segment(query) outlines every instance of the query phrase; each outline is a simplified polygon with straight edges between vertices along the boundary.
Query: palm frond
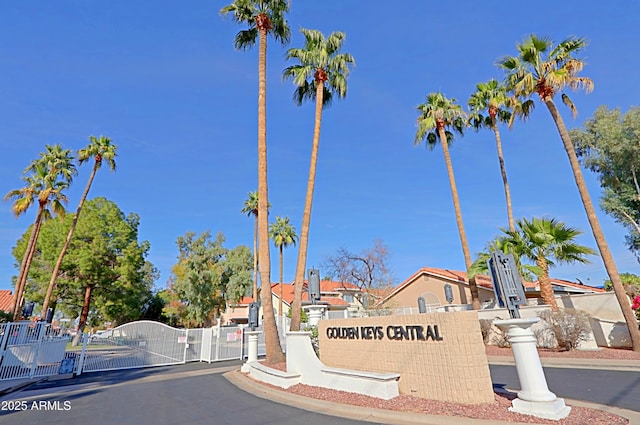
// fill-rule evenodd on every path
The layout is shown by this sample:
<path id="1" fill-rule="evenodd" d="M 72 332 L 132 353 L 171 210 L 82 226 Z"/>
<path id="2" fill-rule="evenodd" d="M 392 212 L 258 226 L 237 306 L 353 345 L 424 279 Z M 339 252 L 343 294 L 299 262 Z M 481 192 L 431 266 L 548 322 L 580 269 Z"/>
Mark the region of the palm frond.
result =
<path id="1" fill-rule="evenodd" d="M 574 104 L 569 97 L 569 96 L 564 93 L 563 93 L 561 97 L 563 103 L 571 109 L 572 115 L 574 119 L 576 118 L 578 113 L 577 109 Z"/>
<path id="2" fill-rule="evenodd" d="M 355 61 L 352 55 L 345 53 L 338 53 L 345 38 L 345 34 L 341 32 L 333 32 L 326 39 L 321 31 L 301 27 L 301 31 L 305 38 L 305 48 L 292 48 L 287 51 L 286 59 L 295 59 L 298 63 L 288 67 L 283 71 L 283 80 L 292 79 L 297 87 L 294 92 L 293 99 L 296 104 L 300 105 L 306 100 L 316 99 L 317 84 L 323 84 L 323 107 L 329 106 L 334 96 L 341 98 L 345 97 L 347 92 L 347 79 L 351 66 L 355 66 Z"/>
<path id="3" fill-rule="evenodd" d="M 258 38 L 258 29 L 255 27 L 249 29 L 240 31 L 236 35 L 234 41 L 234 46 L 236 50 L 247 50 L 254 46 Z"/>

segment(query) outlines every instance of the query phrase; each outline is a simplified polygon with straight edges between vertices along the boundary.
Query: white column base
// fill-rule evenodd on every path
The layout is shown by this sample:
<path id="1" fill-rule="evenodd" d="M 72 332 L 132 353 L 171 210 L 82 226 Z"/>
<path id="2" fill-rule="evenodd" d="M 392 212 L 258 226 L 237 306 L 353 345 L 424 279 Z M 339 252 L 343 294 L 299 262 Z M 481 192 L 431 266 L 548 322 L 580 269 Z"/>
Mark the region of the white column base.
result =
<path id="1" fill-rule="evenodd" d="M 520 318 L 518 319 L 495 320 L 494 324 L 505 331 L 512 348 L 521 389 L 517 394 L 518 398 L 514 399 L 509 410 L 515 412 L 547 419 L 558 420 L 569 415 L 571 408 L 565 405 L 564 401 L 549 390 L 536 346 L 536 338 L 530 327 L 539 321 L 539 318 Z"/>
<path id="2" fill-rule="evenodd" d="M 525 401 L 517 398 L 512 401 L 512 407 L 509 408 L 509 411 L 527 415 L 530 415 L 541 418 L 555 420 L 559 420 L 568 416 L 571 410 L 571 407 L 565 405 L 564 399 L 556 398 L 556 400 L 543 402 L 539 401 Z"/>

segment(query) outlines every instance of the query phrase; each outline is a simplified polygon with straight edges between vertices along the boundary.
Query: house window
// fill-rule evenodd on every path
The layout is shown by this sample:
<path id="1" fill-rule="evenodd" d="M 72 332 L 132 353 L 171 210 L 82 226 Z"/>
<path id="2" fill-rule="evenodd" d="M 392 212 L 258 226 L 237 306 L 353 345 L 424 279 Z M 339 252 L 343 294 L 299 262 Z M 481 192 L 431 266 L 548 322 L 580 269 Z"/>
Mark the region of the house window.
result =
<path id="1" fill-rule="evenodd" d="M 343 296 L 343 300 L 349 303 L 353 303 L 354 299 L 352 294 L 344 294 Z"/>

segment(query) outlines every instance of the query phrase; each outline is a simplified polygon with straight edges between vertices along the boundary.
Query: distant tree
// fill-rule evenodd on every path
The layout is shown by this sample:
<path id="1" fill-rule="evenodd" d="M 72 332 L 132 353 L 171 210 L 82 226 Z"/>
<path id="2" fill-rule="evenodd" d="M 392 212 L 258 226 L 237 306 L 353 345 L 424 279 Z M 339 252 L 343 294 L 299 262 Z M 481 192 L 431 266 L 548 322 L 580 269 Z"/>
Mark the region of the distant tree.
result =
<path id="1" fill-rule="evenodd" d="M 38 207 L 34 223 L 31 227 L 31 235 L 23 257 L 17 279 L 13 301 L 13 320 L 19 320 L 21 313 L 24 291 L 32 260 L 35 253 L 35 248 L 42 223 L 53 215 L 63 215 L 65 211 L 63 204 L 68 201 L 63 192 L 70 184 L 76 172 L 71 151 L 57 145 L 46 145 L 44 152 L 25 169 L 23 179 L 26 184 L 23 188 L 13 190 L 6 194 L 5 199 L 14 199 L 12 209 L 17 218 L 23 214 L 37 201 Z"/>
<path id="2" fill-rule="evenodd" d="M 170 277 L 167 283 L 167 288 L 158 293 L 159 297 L 163 300 L 164 304 L 162 311 L 162 317 L 166 320 L 165 323 L 172 326 L 182 326 L 182 318 L 184 315 L 185 304 L 181 301 L 176 293 L 172 289 L 174 281 Z"/>
<path id="3" fill-rule="evenodd" d="M 278 309 L 279 316 L 283 316 L 283 249 L 290 245 L 295 245 L 298 239 L 295 228 L 289 221 L 289 217 L 281 217 L 277 216 L 275 222 L 271 223 L 269 230 L 269 235 L 272 240 L 279 251 L 279 283 L 280 287 L 279 300 L 279 311 Z"/>
<path id="4" fill-rule="evenodd" d="M 392 287 L 394 282 L 393 274 L 389 267 L 388 263 L 390 258 L 390 253 L 387 246 L 380 240 L 376 240 L 373 247 L 364 249 L 359 252 L 353 252 L 344 247 L 339 248 L 335 255 L 327 256 L 322 263 L 321 268 L 327 274 L 330 279 L 353 284 L 358 286 L 363 293 L 362 303 L 367 308 L 375 297 L 374 289 L 388 288 Z"/>
<path id="5" fill-rule="evenodd" d="M 251 286 L 251 266 L 253 259 L 250 248 L 244 245 L 240 245 L 227 251 L 222 264 L 222 285 L 224 289 L 224 295 L 225 306 L 231 304 L 235 305 L 242 297 L 246 295 Z"/>
<path id="6" fill-rule="evenodd" d="M 640 116 L 640 107 L 632 107 L 623 116 L 619 108 L 610 111 L 606 106 L 600 106 L 592 117 L 587 120 L 582 129 L 574 129 L 569 132 L 582 165 L 598 175 L 603 192 L 600 205 L 603 210 L 628 230 L 627 243 L 632 252 L 640 259 Z"/>
<path id="7" fill-rule="evenodd" d="M 210 231 L 197 235 L 192 232 L 188 232 L 183 236 L 178 237 L 177 244 L 179 251 L 178 262 L 173 268 L 174 282 L 172 289 L 184 303 L 185 307 L 183 320 L 190 326 L 211 326 L 213 319 L 212 314 L 216 308 L 220 309 L 223 298 L 223 289 L 221 285 L 222 271 L 219 264 L 226 252 L 222 245 L 224 241 L 224 237 L 220 232 L 212 242 L 210 238 Z"/>
<path id="8" fill-rule="evenodd" d="M 511 126 L 514 117 L 519 116 L 526 119 L 530 110 L 534 105 L 532 101 L 518 102 L 516 98 L 509 96 L 505 86 L 492 79 L 485 83 L 477 83 L 476 90 L 471 96 L 468 102 L 470 110 L 470 125 L 477 131 L 482 128 L 490 128 L 494 133 L 499 163 L 505 193 L 509 230 L 516 230 L 513 217 L 511 196 L 502 149 L 501 135 L 497 123 L 505 123 Z"/>
<path id="9" fill-rule="evenodd" d="M 290 38 L 290 30 L 285 17 L 289 10 L 290 2 L 286 0 L 236 0 L 229 5 L 222 8 L 220 13 L 224 15 L 230 15 L 234 23 L 247 24 L 248 28 L 237 33 L 234 42 L 236 48 L 245 50 L 255 45 L 257 38 L 259 45 L 258 70 L 259 83 L 258 94 L 258 195 L 259 199 L 258 212 L 259 259 L 261 259 L 259 265 L 266 348 L 266 364 L 279 363 L 285 361 L 276 326 L 271 297 L 270 255 L 268 233 L 268 192 L 267 169 L 266 112 L 266 64 L 267 38 L 270 34 L 274 39 L 282 44 L 287 44 Z"/>
<path id="10" fill-rule="evenodd" d="M 255 302 L 258 298 L 257 280 L 258 266 L 258 252 L 257 248 L 258 244 L 258 226 L 259 222 L 258 217 L 259 206 L 258 195 L 259 194 L 255 191 L 248 193 L 248 198 L 244 201 L 244 205 L 240 212 L 250 217 L 254 216 L 254 229 L 253 252 L 253 288 L 252 295 Z M 271 204 L 267 204 L 267 208 L 270 208 Z"/>
<path id="11" fill-rule="evenodd" d="M 347 78 L 350 71 L 349 67 L 355 65 L 355 61 L 352 55 L 347 53 L 339 53 L 346 35 L 342 32 L 333 32 L 326 38 L 320 31 L 301 28 L 301 31 L 305 37 L 305 48 L 290 48 L 287 53 L 287 59 L 294 59 L 297 63 L 286 68 L 283 73 L 283 79 L 292 79 L 297 88 L 294 92 L 294 100 L 299 106 L 306 100 L 315 101 L 315 120 L 308 181 L 300 235 L 300 240 L 294 285 L 294 297 L 292 305 L 292 318 L 290 327 L 292 331 L 300 330 L 302 290 L 305 275 L 309 232 L 319 144 L 323 108 L 331 104 L 333 97 L 344 98 L 347 92 Z"/>
<path id="12" fill-rule="evenodd" d="M 178 237 L 177 244 L 179 250 L 178 261 L 172 269 L 170 292 L 173 298 L 165 312 L 178 316 L 181 323 L 187 326 L 208 326 L 212 324 L 215 318 L 226 306 L 226 299 L 233 303 L 243 295 L 251 284 L 251 264 L 252 260 L 249 248 L 245 246 L 240 246 L 230 251 L 223 246 L 225 239 L 223 234 L 219 233 L 212 242 L 210 232 L 206 231 L 198 235 L 192 232 L 188 232 L 183 236 Z"/>
<path id="13" fill-rule="evenodd" d="M 620 276 L 624 286 L 626 292 L 632 301 L 633 300 L 640 295 L 640 276 L 635 274 L 629 273 L 621 273 Z M 613 286 L 610 279 L 604 280 L 604 286 L 605 290 L 609 291 L 613 291 Z"/>
<path id="14" fill-rule="evenodd" d="M 567 87 L 573 90 L 582 89 L 589 93 L 593 88 L 593 82 L 590 78 L 579 76 L 585 63 L 576 56 L 587 46 L 587 41 L 582 38 L 570 37 L 556 45 L 549 39 L 530 35 L 524 42 L 517 44 L 518 55 L 503 57 L 499 62 L 506 75 L 505 82 L 508 88 L 517 98 L 527 99 L 536 94 L 547 107 L 557 128 L 565 150 L 567 154 L 577 187 L 593 234 L 605 267 L 614 287 L 614 291 L 629 330 L 634 351 L 640 351 L 640 333 L 635 315 L 630 306 L 614 260 L 607 243 L 585 182 L 573 143 L 555 103 L 554 99 L 556 94 L 561 93 L 562 101 L 572 110 L 574 117 L 578 110 L 564 91 Z"/>
<path id="15" fill-rule="evenodd" d="M 441 93 L 436 92 L 428 95 L 425 103 L 418 106 L 419 115 L 417 123 L 418 127 L 413 144 L 418 145 L 425 141 L 428 148 L 433 151 L 439 140 L 442 148 L 449 180 L 456 219 L 467 273 L 472 268 L 472 261 L 462 216 L 454 173 L 449 150 L 449 146 L 454 136 L 450 129 L 462 135 L 469 119 L 460 106 L 456 104 L 456 100 L 447 98 Z M 480 306 L 478 290 L 474 276 L 469 276 L 469 283 L 473 308 L 479 310 Z"/>
<path id="16" fill-rule="evenodd" d="M 91 318 L 102 321 L 109 321 L 119 324 L 140 318 L 144 307 L 151 297 L 151 289 L 159 274 L 154 266 L 145 259 L 150 247 L 148 241 L 138 241 L 139 217 L 135 214 L 126 215 L 112 202 L 102 197 L 86 201 L 82 215 L 78 220 L 74 238 L 70 244 L 61 266 L 58 283 L 53 293 L 52 302 L 70 317 L 80 317 L 78 330 L 80 335 Z M 51 272 L 74 217 L 68 215 L 63 219 L 50 220 L 43 224 L 34 263 L 29 276 L 31 284 L 27 289 L 31 299 L 38 302 L 44 299 Z M 27 237 L 25 233 L 14 250 L 14 256 L 19 259 L 27 245 Z M 79 343 L 79 336 L 73 343 Z"/>
<path id="17" fill-rule="evenodd" d="M 163 310 L 167 304 L 168 298 L 164 294 L 167 289 L 159 291 L 155 291 L 144 306 L 143 305 L 142 314 L 140 318 L 144 320 L 151 320 L 169 324 L 169 319 L 163 315 Z"/>
<path id="18" fill-rule="evenodd" d="M 253 250 L 254 261 L 253 270 L 253 287 L 252 294 L 254 301 L 257 300 L 257 273 L 258 261 L 257 252 L 258 230 L 258 196 L 256 191 L 249 192 L 247 200 L 245 200 L 244 205 L 241 211 L 243 214 L 247 214 L 249 217 L 254 216 L 254 227 Z"/>
<path id="19" fill-rule="evenodd" d="M 111 171 L 115 171 L 115 160 L 117 147 L 111 143 L 111 139 L 102 136 L 98 138 L 90 135 L 90 143 L 86 148 L 78 150 L 78 161 L 81 164 L 93 157 L 94 165 L 86 186 L 80 200 L 70 228 L 55 265 L 51 274 L 51 277 L 43 303 L 41 317 L 46 317 L 47 312 L 50 300 L 61 265 L 76 227 L 79 218 L 97 170 L 101 168 L 103 161 L 107 163 Z"/>

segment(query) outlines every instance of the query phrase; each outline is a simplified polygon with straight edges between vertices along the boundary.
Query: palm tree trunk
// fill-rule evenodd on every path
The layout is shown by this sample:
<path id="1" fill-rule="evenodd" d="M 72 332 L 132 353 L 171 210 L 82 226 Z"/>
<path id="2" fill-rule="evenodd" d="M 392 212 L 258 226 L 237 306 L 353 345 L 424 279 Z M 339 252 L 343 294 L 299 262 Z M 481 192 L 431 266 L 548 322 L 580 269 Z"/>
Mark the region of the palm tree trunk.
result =
<path id="1" fill-rule="evenodd" d="M 510 192 L 503 155 L 501 141 L 500 133 L 498 127 L 497 127 L 495 118 L 493 118 L 493 122 L 492 127 L 494 131 L 496 142 L 497 152 L 499 161 L 500 169 L 504 187 L 506 202 L 508 219 L 509 229 L 511 232 L 515 231 L 515 227 L 512 209 L 512 205 Z"/>
<path id="2" fill-rule="evenodd" d="M 258 267 L 258 254 L 257 249 L 258 227 L 258 217 L 256 214 L 254 221 L 254 230 L 253 251 L 254 255 L 253 262 L 253 290 L 252 294 L 254 302 L 257 301 L 258 295 L 257 289 Z"/>
<path id="3" fill-rule="evenodd" d="M 308 243 L 308 239 L 315 181 L 316 169 L 321 126 L 324 86 L 324 81 L 319 81 L 317 85 L 316 96 L 315 122 L 308 181 L 299 243 L 299 247 L 296 270 L 294 285 L 294 297 L 292 305 L 292 309 L 290 331 L 299 331 L 301 319 L 301 302 L 306 264 Z"/>
<path id="4" fill-rule="evenodd" d="M 279 311 L 279 316 L 283 317 L 283 302 L 282 298 L 283 294 L 283 286 L 282 288 L 283 282 L 283 244 L 281 244 L 279 248 L 279 308 L 278 313 Z"/>
<path id="5" fill-rule="evenodd" d="M 85 295 L 83 304 L 83 308 L 80 316 L 78 325 L 77 332 L 72 342 L 72 346 L 77 346 L 79 343 L 83 332 L 87 322 L 91 300 L 93 285 L 87 284 L 85 290 Z"/>
<path id="6" fill-rule="evenodd" d="M 569 160 L 584 208 L 598 248 L 608 275 L 612 283 L 615 295 L 622 310 L 631 337 L 633 350 L 640 351 L 640 332 L 637 320 L 631 307 L 629 299 L 625 291 L 615 263 L 603 233 L 582 174 L 579 162 L 573 145 L 568 132 L 562 119 L 552 98 L 546 97 L 544 101 L 556 125 L 568 156 Z"/>
<path id="7" fill-rule="evenodd" d="M 37 241 L 41 225 L 44 208 L 44 204 L 40 203 L 36 216 L 33 227 L 27 247 L 21 268 L 21 271 L 16 282 L 16 289 L 13 301 L 13 320 L 16 321 L 20 319 L 22 306 L 26 284 L 31 263 L 36 249 Z"/>
<path id="8" fill-rule="evenodd" d="M 16 280 L 16 284 L 12 301 L 11 310 L 12 315 L 15 315 L 16 310 L 16 306 L 19 302 L 19 296 L 21 293 L 21 285 L 24 274 L 25 267 L 27 263 L 27 259 L 32 249 L 34 239 L 35 235 L 35 223 L 24 253 L 23 258 L 17 279 Z"/>
<path id="9" fill-rule="evenodd" d="M 19 274 L 17 278 L 14 292 L 12 300 L 11 310 L 12 316 L 14 321 L 19 320 L 21 315 L 20 310 L 22 303 L 22 295 L 24 288 L 24 282 L 23 278 L 25 275 L 24 273 L 27 262 L 27 260 L 32 253 L 34 244 L 33 243 L 36 229 L 34 224 L 27 246 L 24 253 Z"/>
<path id="10" fill-rule="evenodd" d="M 552 285 L 549 276 L 548 269 L 548 265 L 546 260 L 543 256 L 539 256 L 536 261 L 537 266 L 543 271 L 538 277 L 540 287 L 540 291 L 542 299 L 545 304 L 549 305 L 552 311 L 558 311 L 559 309 L 555 297 Z"/>
<path id="11" fill-rule="evenodd" d="M 55 287 L 56 280 L 63 260 L 73 235 L 82 209 L 85 201 L 87 197 L 98 167 L 99 163 L 96 161 L 94 165 L 87 184 L 79 203 L 70 228 L 58 258 L 54 267 L 43 303 L 41 318 L 46 318 L 46 316 L 51 296 Z"/>
<path id="12" fill-rule="evenodd" d="M 266 68 L 267 32 L 266 28 L 259 28 L 259 84 L 258 107 L 258 235 L 259 263 L 262 307 L 266 349 L 266 364 L 284 363 L 285 359 L 280 343 L 275 321 L 270 278 L 270 259 L 268 233 L 268 202 L 267 169 L 266 117 Z"/>
<path id="13" fill-rule="evenodd" d="M 446 134 L 443 127 L 439 126 L 438 130 L 445 160 L 454 206 L 456 220 L 457 224 L 467 271 L 471 268 L 472 262 L 465 231 L 462 216 L 455 179 L 447 142 Z M 479 310 L 480 306 L 478 290 L 475 278 L 475 276 L 469 279 L 469 283 L 472 300 L 472 305 L 474 310 Z"/>

